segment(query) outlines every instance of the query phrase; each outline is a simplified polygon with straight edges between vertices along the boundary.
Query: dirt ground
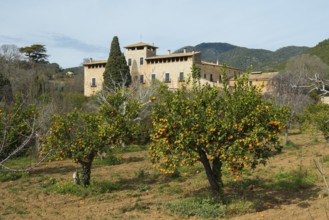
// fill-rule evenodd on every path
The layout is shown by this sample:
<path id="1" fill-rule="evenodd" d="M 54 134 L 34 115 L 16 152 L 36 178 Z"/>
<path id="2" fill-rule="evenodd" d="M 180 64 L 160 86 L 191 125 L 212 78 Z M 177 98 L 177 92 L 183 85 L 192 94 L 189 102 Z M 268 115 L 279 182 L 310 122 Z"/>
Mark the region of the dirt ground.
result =
<path id="1" fill-rule="evenodd" d="M 196 217 L 183 216 L 168 209 L 163 204 L 191 196 L 201 194 L 209 190 L 207 181 L 204 172 L 179 179 L 168 178 L 157 173 L 148 160 L 146 151 L 140 151 L 117 155 L 126 161 L 122 164 L 110 166 L 102 165 L 95 165 L 92 170 L 92 179 L 113 182 L 120 188 L 111 192 L 82 196 L 78 196 L 67 193 L 63 194 L 50 190 L 43 186 L 54 180 L 58 183 L 72 181 L 72 174 L 76 168 L 74 163 L 67 161 L 44 163 L 28 176 L 17 180 L 0 183 L 0 219 L 146 219 L 200 219 Z M 243 213 L 232 214 L 224 218 L 238 220 L 271 219 L 329 219 L 329 197 L 323 180 L 316 170 L 312 159 L 314 155 L 319 156 L 329 156 L 329 146 L 321 136 L 315 136 L 308 134 L 300 134 L 296 133 L 290 135 L 289 140 L 294 143 L 293 147 L 285 148 L 283 152 L 270 159 L 267 166 L 257 168 L 252 175 L 247 176 L 251 182 L 256 178 L 267 181 L 267 176 L 284 171 L 294 170 L 302 166 L 314 174 L 315 179 L 310 187 L 293 190 L 287 189 L 283 190 L 274 187 L 265 189 L 251 184 L 240 191 L 242 197 L 251 202 L 256 200 L 261 201 L 257 208 Z M 231 181 L 225 189 L 225 195 L 237 193 Z M 329 161 L 322 164 L 329 180 Z"/>

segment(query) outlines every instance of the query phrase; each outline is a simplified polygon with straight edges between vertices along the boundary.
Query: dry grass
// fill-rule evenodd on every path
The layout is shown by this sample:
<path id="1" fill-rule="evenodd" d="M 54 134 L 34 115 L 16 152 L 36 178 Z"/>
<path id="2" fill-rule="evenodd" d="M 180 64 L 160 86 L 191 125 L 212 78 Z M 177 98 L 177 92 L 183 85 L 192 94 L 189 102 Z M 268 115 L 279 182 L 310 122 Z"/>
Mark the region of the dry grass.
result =
<path id="1" fill-rule="evenodd" d="M 324 184 L 313 165 L 312 155 L 324 156 L 323 166 L 329 175 L 329 147 L 320 135 L 315 138 L 307 134 L 294 134 L 289 137 L 292 144 L 284 149 L 282 153 L 270 159 L 267 166 L 258 168 L 253 172 L 249 171 L 244 173 L 243 179 L 235 183 L 226 174 L 224 179 L 225 185 L 226 205 L 220 205 L 210 197 L 208 185 L 204 172 L 197 175 L 191 173 L 187 176 L 170 177 L 161 175 L 153 168 L 148 159 L 146 151 L 130 152 L 125 153 L 119 152 L 116 156 L 121 159 L 121 164 L 110 166 L 100 163 L 92 168 L 92 186 L 87 189 L 71 185 L 72 173 L 75 169 L 75 165 L 69 161 L 46 163 L 29 175 L 17 176 L 12 178 L 2 179 L 0 193 L 0 219 L 185 219 L 218 218 L 225 215 L 225 218 L 236 219 L 327 219 L 326 215 L 329 209 L 329 198 L 324 188 Z"/>

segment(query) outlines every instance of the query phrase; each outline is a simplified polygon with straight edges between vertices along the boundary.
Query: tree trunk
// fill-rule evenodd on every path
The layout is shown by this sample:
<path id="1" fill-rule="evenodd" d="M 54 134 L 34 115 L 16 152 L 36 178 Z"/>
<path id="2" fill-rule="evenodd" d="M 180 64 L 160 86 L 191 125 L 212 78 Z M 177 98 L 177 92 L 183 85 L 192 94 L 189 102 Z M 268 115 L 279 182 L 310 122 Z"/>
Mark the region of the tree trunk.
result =
<path id="1" fill-rule="evenodd" d="M 89 155 L 88 157 L 83 160 L 80 161 L 80 163 L 82 167 L 82 173 L 81 171 L 82 176 L 81 181 L 84 187 L 91 185 L 90 184 L 91 170 L 92 164 L 94 157 L 94 155 Z"/>
<path id="2" fill-rule="evenodd" d="M 218 183 L 221 190 L 221 192 L 219 193 L 223 194 L 223 187 L 224 185 L 222 179 L 222 164 L 221 160 L 218 157 L 213 160 L 213 164 L 212 169 L 216 179 L 217 183 Z"/>
<path id="3" fill-rule="evenodd" d="M 224 199 L 222 197 L 222 184 L 221 175 L 222 174 L 218 175 L 218 167 L 215 167 L 217 168 L 213 170 L 205 153 L 206 152 L 201 151 L 199 152 L 200 158 L 200 160 L 204 167 L 206 172 L 207 178 L 212 190 L 213 196 L 219 198 L 220 200 Z M 220 164 L 215 164 L 218 165 Z M 215 168 L 214 166 L 213 168 Z"/>
<path id="4" fill-rule="evenodd" d="M 288 141 L 288 137 L 290 125 L 291 124 L 290 119 L 289 120 L 285 127 L 285 131 L 283 143 L 283 146 L 287 145 Z"/>

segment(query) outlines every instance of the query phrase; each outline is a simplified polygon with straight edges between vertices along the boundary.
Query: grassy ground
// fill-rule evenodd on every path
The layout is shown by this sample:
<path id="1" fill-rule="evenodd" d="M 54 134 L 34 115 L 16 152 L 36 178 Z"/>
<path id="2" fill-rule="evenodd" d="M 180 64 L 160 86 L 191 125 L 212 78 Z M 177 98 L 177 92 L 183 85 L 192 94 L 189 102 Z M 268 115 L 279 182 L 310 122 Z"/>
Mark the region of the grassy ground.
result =
<path id="1" fill-rule="evenodd" d="M 254 171 L 246 171 L 241 179 L 236 182 L 231 179 L 228 174 L 224 172 L 225 196 L 225 204 L 220 204 L 211 198 L 207 180 L 204 172 L 196 174 L 196 170 L 202 170 L 201 165 L 187 175 L 164 176 L 158 173 L 152 166 L 147 157 L 146 147 L 131 147 L 127 149 L 116 151 L 114 155 L 103 160 L 95 161 L 92 171 L 92 184 L 89 188 L 78 187 L 72 184 L 72 174 L 76 168 L 75 164 L 70 161 L 65 161 L 45 163 L 29 174 L 23 173 L 0 174 L 0 219 L 217 219 L 221 218 L 230 219 L 329 219 L 329 197 L 321 177 L 316 170 L 312 160 L 314 155 L 322 160 L 323 168 L 329 179 L 329 147 L 321 136 L 294 133 L 290 135 L 290 142 L 281 153 L 271 158 L 267 165 L 258 168 Z M 18 166 L 31 163 L 30 159 L 22 159 L 10 162 L 9 166 Z"/>

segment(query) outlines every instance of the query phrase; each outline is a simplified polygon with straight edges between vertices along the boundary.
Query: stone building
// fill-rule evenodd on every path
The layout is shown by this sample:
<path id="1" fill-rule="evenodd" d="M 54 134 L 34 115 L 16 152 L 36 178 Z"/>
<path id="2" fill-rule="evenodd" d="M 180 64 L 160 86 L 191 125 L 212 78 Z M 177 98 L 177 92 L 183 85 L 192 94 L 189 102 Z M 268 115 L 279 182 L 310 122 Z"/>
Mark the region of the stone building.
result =
<path id="1" fill-rule="evenodd" d="M 147 85 L 156 80 L 161 81 L 167 85 L 169 89 L 177 89 L 186 85 L 186 81 L 191 74 L 191 71 L 193 64 L 200 67 L 201 75 L 201 83 L 207 83 L 213 86 L 222 86 L 221 76 L 223 69 L 222 65 L 202 61 L 200 52 L 186 52 L 186 49 L 181 53 L 172 53 L 168 50 L 168 54 L 162 55 L 157 55 L 156 51 L 158 47 L 142 42 L 125 46 L 125 56 L 130 69 L 130 73 L 134 82 L 138 82 Z M 91 59 L 90 61 L 84 64 L 84 93 L 86 97 L 94 94 L 98 91 L 102 90 L 103 78 L 103 74 L 107 60 L 101 60 L 95 61 Z M 241 70 L 233 67 L 226 67 L 227 76 L 230 77 L 241 73 Z"/>
<path id="2" fill-rule="evenodd" d="M 280 73 L 278 72 L 251 72 L 248 77 L 248 81 L 250 85 L 253 85 L 257 87 L 259 87 L 263 90 L 261 90 L 262 94 L 266 94 L 265 93 L 269 94 L 273 92 L 273 81 L 274 77 L 278 75 Z M 234 86 L 235 80 L 236 79 L 232 78 L 230 79 L 229 80 L 229 84 L 230 86 Z"/>

